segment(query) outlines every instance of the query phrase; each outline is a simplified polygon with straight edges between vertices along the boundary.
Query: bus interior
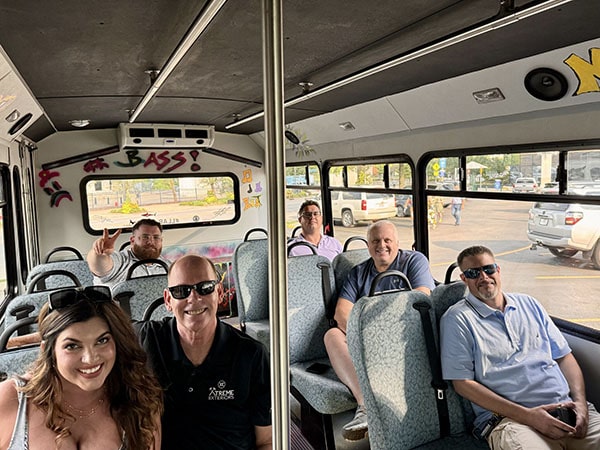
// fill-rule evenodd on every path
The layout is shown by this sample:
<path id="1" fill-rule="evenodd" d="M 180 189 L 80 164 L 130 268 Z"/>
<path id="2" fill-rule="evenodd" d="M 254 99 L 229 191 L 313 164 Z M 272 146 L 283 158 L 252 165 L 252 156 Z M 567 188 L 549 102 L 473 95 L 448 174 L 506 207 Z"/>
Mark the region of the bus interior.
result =
<path id="1" fill-rule="evenodd" d="M 104 230 L 128 229 L 143 216 L 157 219 L 164 227 L 164 256 L 171 261 L 191 252 L 208 256 L 222 269 L 226 293 L 218 314 L 235 325 L 240 323 L 240 291 L 251 287 L 236 285 L 235 251 L 242 243 L 258 238 L 268 247 L 261 280 L 268 284 L 267 329 L 271 354 L 274 448 L 369 448 L 369 442 L 347 443 L 340 438 L 335 414 L 316 413 L 316 429 L 309 425 L 314 410 L 288 378 L 295 357 L 287 327 L 293 327 L 290 264 L 284 242 L 298 232 L 298 207 L 308 198 L 321 204 L 325 232 L 358 251 L 369 223 L 383 217 L 397 225 L 401 248 L 417 249 L 426 255 L 439 288 L 459 279 L 451 266 L 460 250 L 477 243 L 492 248 L 502 269 L 504 289 L 536 296 L 565 335 L 584 372 L 588 399 L 600 408 L 600 310 L 597 296 L 600 272 L 600 1 L 588 0 L 383 0 L 373 3 L 360 1 L 178 0 L 77 2 L 20 0 L 0 3 L 0 287 L 0 329 L 4 329 L 12 301 L 28 291 L 31 273 L 53 249 L 69 246 L 85 255 Z M 460 220 L 451 214 L 454 197 L 462 200 Z M 126 231 L 119 240 L 126 246 Z"/>

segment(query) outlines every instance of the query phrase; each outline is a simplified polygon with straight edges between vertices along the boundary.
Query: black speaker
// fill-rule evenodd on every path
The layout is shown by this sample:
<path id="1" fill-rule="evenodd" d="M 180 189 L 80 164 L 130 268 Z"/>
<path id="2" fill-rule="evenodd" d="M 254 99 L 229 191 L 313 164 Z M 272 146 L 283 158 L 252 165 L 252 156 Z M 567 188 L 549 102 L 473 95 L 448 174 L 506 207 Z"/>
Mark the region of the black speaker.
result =
<path id="1" fill-rule="evenodd" d="M 285 130 L 284 134 L 285 136 L 292 144 L 297 145 L 300 143 L 300 140 L 295 133 L 289 130 Z"/>
<path id="2" fill-rule="evenodd" d="M 568 83 L 566 78 L 559 72 L 550 68 L 539 68 L 531 71 L 527 74 L 524 80 L 525 87 L 530 94 L 536 98 L 545 101 L 555 101 L 564 97 L 568 90 Z"/>

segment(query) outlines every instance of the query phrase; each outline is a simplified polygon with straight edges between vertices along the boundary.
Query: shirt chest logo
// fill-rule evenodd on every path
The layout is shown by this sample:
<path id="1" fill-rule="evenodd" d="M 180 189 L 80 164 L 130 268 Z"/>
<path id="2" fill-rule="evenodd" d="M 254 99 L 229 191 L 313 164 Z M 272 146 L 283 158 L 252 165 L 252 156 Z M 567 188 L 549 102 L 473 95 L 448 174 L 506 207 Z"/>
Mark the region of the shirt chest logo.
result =
<path id="1" fill-rule="evenodd" d="M 209 387 L 208 401 L 217 400 L 215 401 L 230 400 L 235 400 L 235 389 L 226 389 L 226 383 L 223 379 L 217 382 L 217 386 Z"/>

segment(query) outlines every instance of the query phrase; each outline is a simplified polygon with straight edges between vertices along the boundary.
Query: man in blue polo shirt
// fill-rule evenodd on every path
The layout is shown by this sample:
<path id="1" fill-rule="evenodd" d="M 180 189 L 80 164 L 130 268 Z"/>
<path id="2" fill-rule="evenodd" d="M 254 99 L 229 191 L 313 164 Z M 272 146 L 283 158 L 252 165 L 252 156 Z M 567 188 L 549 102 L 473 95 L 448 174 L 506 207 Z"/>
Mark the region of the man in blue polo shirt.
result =
<path id="1" fill-rule="evenodd" d="M 475 434 L 487 440 L 491 449 L 600 449 L 600 416 L 586 400 L 583 376 L 567 342 L 541 305 L 532 297 L 522 294 L 504 293 L 501 289 L 500 268 L 496 263 L 492 251 L 482 245 L 465 249 L 458 255 L 457 262 L 462 272 L 461 277 L 469 289 L 467 297 L 449 308 L 441 320 L 441 350 L 443 377 L 451 381 L 459 394 L 471 401 L 475 414 Z"/>
<path id="2" fill-rule="evenodd" d="M 346 440 L 359 440 L 365 437 L 368 428 L 367 417 L 364 400 L 355 369 L 351 360 L 346 339 L 346 328 L 348 319 L 355 302 L 362 297 L 368 295 L 373 280 L 378 274 L 387 270 L 397 270 L 405 274 L 413 289 L 420 290 L 429 295 L 435 285 L 427 259 L 422 253 L 415 251 L 400 250 L 396 226 L 391 221 L 383 220 L 371 224 L 367 230 L 368 251 L 372 257 L 352 269 L 340 292 L 334 317 L 337 323 L 336 327 L 330 329 L 325 335 L 324 341 L 333 368 L 340 379 L 350 390 L 359 404 L 354 419 L 343 427 L 342 434 Z M 402 282 L 398 277 L 388 277 L 383 279 L 378 287 L 378 291 L 402 288 Z"/>
<path id="3" fill-rule="evenodd" d="M 167 309 L 173 312 L 174 317 L 157 321 L 139 322 L 135 324 L 142 344 L 148 355 L 149 361 L 164 390 L 165 406 L 162 423 L 162 450 L 272 449 L 271 425 L 270 374 L 267 353 L 263 345 L 230 326 L 217 319 L 217 309 L 223 290 L 220 277 L 210 259 L 195 255 L 187 255 L 178 260 L 170 267 L 164 298 Z"/>

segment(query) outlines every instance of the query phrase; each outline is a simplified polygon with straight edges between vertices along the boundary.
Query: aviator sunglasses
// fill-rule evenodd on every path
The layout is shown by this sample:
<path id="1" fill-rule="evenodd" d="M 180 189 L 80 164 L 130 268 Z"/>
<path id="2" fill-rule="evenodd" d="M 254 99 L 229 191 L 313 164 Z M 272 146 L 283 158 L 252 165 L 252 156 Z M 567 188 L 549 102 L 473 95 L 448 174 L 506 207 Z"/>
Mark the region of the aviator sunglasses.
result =
<path id="1" fill-rule="evenodd" d="M 205 296 L 213 293 L 218 282 L 217 280 L 209 280 L 205 281 L 201 281 L 193 285 L 180 285 L 169 287 L 168 288 L 173 298 L 179 300 L 186 299 L 191 293 L 192 289 L 196 290 L 197 293 L 201 296 Z"/>
<path id="2" fill-rule="evenodd" d="M 89 286 L 82 288 L 70 288 L 54 291 L 49 294 L 49 311 L 65 308 L 73 305 L 82 300 L 87 300 L 94 303 L 112 302 L 112 296 L 109 286 L 97 285 L 99 286 Z"/>
<path id="3" fill-rule="evenodd" d="M 482 271 L 487 275 L 492 275 L 496 273 L 498 267 L 496 263 L 485 265 L 481 267 L 466 269 L 462 274 L 468 279 L 477 279 Z"/>

